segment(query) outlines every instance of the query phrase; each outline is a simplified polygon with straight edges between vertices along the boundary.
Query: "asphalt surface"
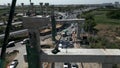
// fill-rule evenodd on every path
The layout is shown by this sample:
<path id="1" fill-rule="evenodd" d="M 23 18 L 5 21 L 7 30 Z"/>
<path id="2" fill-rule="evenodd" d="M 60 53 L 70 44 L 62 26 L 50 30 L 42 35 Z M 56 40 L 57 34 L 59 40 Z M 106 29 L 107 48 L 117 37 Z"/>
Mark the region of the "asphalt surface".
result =
<path id="1" fill-rule="evenodd" d="M 11 32 L 10 31 L 10 35 L 15 36 L 13 35 L 17 35 L 26 34 L 28 30 L 28 29 L 24 29 L 22 30 Z M 3 39 L 4 38 L 4 34 L 1 34 L 0 37 L 0 39 Z"/>
<path id="2" fill-rule="evenodd" d="M 19 52 L 16 57 L 15 59 L 17 59 L 19 63 L 18 64 L 16 68 L 26 68 L 27 65 L 26 64 L 24 61 L 23 55 L 26 53 L 26 49 L 25 45 L 21 45 L 21 43 L 19 42 L 15 44 L 15 47 L 7 48 L 6 52 L 12 52 L 14 50 L 19 50 Z M 1 52 L 1 47 L 0 49 L 0 54 Z"/>
<path id="3" fill-rule="evenodd" d="M 62 63 L 58 62 L 60 63 L 55 63 L 55 68 L 63 68 L 63 63 Z"/>

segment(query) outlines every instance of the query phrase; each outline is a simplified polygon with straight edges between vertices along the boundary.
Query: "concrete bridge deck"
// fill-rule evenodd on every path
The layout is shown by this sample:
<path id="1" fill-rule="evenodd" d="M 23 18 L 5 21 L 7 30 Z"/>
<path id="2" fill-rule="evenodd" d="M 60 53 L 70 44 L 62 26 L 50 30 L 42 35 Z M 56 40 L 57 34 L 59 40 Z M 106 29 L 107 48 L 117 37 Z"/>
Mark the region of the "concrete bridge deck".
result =
<path id="1" fill-rule="evenodd" d="M 76 19 L 78 18 L 75 19 L 56 19 L 57 22 L 75 22 L 77 21 L 80 22 L 78 21 L 83 22 L 86 20 L 81 18 L 82 19 Z"/>
<path id="2" fill-rule="evenodd" d="M 61 52 L 60 52 L 57 54 L 53 54 L 51 53 L 52 49 L 43 49 L 43 53 L 41 54 L 41 58 L 40 56 L 42 62 L 93 62 L 108 63 L 114 63 L 112 64 L 117 63 L 117 64 L 120 63 L 120 49 L 69 49 L 65 50 L 67 49 L 62 49 Z"/>

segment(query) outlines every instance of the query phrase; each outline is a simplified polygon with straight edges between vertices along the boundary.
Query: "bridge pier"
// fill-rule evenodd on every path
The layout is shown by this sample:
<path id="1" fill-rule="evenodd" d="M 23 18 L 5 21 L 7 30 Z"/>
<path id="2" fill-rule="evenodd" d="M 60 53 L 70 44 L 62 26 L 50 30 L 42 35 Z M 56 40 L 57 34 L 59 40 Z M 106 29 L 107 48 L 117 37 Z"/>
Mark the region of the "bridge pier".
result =
<path id="1" fill-rule="evenodd" d="M 80 34 L 81 32 L 80 33 L 81 29 L 80 23 L 78 23 L 77 32 L 77 38 L 80 38 Z"/>
<path id="2" fill-rule="evenodd" d="M 77 34 L 77 38 L 80 38 L 80 33 L 82 33 L 82 29 L 85 22 L 85 20 L 81 21 L 80 22 L 78 21 Z M 83 30 L 84 30 L 84 29 L 83 28 Z"/>
<path id="3" fill-rule="evenodd" d="M 55 62 L 52 62 L 51 64 L 51 68 L 55 68 Z"/>
<path id="4" fill-rule="evenodd" d="M 23 23 L 24 27 L 28 29 L 29 37 L 29 42 L 26 46 L 27 54 L 28 64 L 28 68 L 42 68 L 43 66 L 41 60 L 41 53 L 40 38 L 40 34 L 39 30 L 40 28 L 41 30 L 42 26 L 46 26 L 49 22 L 49 19 L 47 18 L 31 17 L 24 17 L 23 19 Z"/>

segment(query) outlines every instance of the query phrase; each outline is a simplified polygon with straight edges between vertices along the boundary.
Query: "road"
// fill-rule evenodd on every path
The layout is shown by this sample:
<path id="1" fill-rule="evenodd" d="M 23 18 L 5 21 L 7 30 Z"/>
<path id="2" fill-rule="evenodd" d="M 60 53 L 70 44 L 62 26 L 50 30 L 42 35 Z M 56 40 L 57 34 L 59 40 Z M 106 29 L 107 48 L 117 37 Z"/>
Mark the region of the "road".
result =
<path id="1" fill-rule="evenodd" d="M 22 24 L 22 22 L 20 21 L 19 22 L 15 22 L 11 24 L 13 25 L 15 25 Z M 5 23 L 1 22 L 0 21 L 0 26 L 5 26 L 7 26 L 3 24 Z"/>
<path id="2" fill-rule="evenodd" d="M 20 43 L 15 44 L 20 47 L 17 47 L 17 50 L 19 50 L 19 53 L 15 59 L 18 59 L 19 63 L 17 67 L 18 68 L 27 68 L 28 67 L 26 62 L 25 64 L 24 57 L 23 55 L 27 54 L 26 53 L 26 49 L 25 45 L 21 45 Z"/>
<path id="3" fill-rule="evenodd" d="M 62 63 L 58 62 L 60 63 L 55 63 L 55 68 L 63 68 L 63 63 L 61 62 Z"/>
<path id="4" fill-rule="evenodd" d="M 71 63 L 71 65 L 77 64 L 79 67 L 80 68 L 101 68 L 101 64 L 97 63 Z M 75 24 L 73 25 L 72 23 L 71 26 L 66 29 L 67 30 L 69 31 L 66 33 L 70 34 L 74 31 L 77 31 L 78 27 L 77 28 L 77 24 Z M 55 63 L 55 68 L 63 68 L 63 63 Z M 80 44 L 78 43 L 74 43 L 74 48 L 81 48 Z M 76 18 L 76 15 L 72 15 L 74 16 L 70 15 L 69 14 L 68 19 L 71 18 Z M 85 11 L 89 11 L 89 9 L 84 9 L 86 10 L 82 10 Z M 72 24 L 74 27 L 75 28 L 70 28 L 72 27 Z M 62 38 L 63 41 L 65 38 Z M 84 32 L 84 31 L 85 30 L 81 31 Z"/>
<path id="5" fill-rule="evenodd" d="M 10 35 L 15 36 L 19 35 L 23 35 L 27 33 L 28 31 L 28 29 L 24 29 L 22 30 L 11 32 L 10 31 Z M 0 39 L 3 39 L 4 38 L 4 34 L 1 34 L 0 37 Z"/>
<path id="6" fill-rule="evenodd" d="M 65 29 L 66 31 L 67 29 L 67 35 L 71 35 L 73 31 L 76 31 L 77 29 L 75 25 L 77 24 L 73 25 L 75 24 L 73 22 L 69 27 Z M 64 16 L 64 14 L 65 13 L 61 13 L 61 16 L 62 14 L 64 18 L 65 17 L 65 19 L 71 19 L 76 18 L 76 17 L 75 13 L 74 15 L 70 15 Z M 55 63 L 55 68 L 63 68 L 64 63 L 62 62 L 60 63 Z M 67 38 L 71 37 L 69 36 L 65 37 L 62 37 L 61 39 L 62 41 L 66 41 L 66 37 Z M 80 46 L 81 45 L 75 44 L 74 45 L 75 49 L 76 48 Z M 60 32 L 64 32 L 64 29 L 63 31 Z M 67 46 L 69 47 L 68 44 Z M 63 44 L 63 46 L 64 46 L 64 45 Z"/>
<path id="7" fill-rule="evenodd" d="M 15 44 L 16 46 L 15 47 L 7 48 L 6 52 L 12 52 L 14 50 L 19 50 L 19 52 L 16 57 L 15 59 L 17 59 L 19 63 L 17 67 L 18 68 L 26 68 L 27 67 L 25 62 L 24 61 L 23 55 L 27 52 L 26 51 L 25 45 L 21 45 L 21 43 L 19 42 Z M 0 54 L 1 52 L 1 47 L 0 49 Z"/>

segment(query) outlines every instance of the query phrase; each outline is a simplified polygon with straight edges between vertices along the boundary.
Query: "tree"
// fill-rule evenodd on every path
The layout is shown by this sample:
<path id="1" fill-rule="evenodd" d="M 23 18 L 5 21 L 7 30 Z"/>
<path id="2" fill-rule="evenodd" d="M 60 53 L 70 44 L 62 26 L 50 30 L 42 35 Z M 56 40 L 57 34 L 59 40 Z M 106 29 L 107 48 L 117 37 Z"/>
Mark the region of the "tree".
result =
<path id="1" fill-rule="evenodd" d="M 80 18 L 81 15 L 79 14 L 78 13 L 76 17 L 79 18 Z"/>
<path id="2" fill-rule="evenodd" d="M 5 27 L 1 26 L 0 27 L 0 33 L 3 33 L 5 31 Z"/>
<path id="3" fill-rule="evenodd" d="M 118 64 L 115 64 L 111 67 L 114 68 L 118 68 L 117 65 Z"/>
<path id="4" fill-rule="evenodd" d="M 111 10 L 113 11 L 109 11 L 106 15 L 108 18 L 115 19 L 120 19 L 120 10 Z"/>
<path id="5" fill-rule="evenodd" d="M 90 14 L 86 15 L 86 23 L 85 21 L 84 27 L 85 31 L 90 32 L 92 32 L 94 28 L 96 25 L 95 21 L 94 23 L 94 17 L 93 19 L 94 16 Z"/>

